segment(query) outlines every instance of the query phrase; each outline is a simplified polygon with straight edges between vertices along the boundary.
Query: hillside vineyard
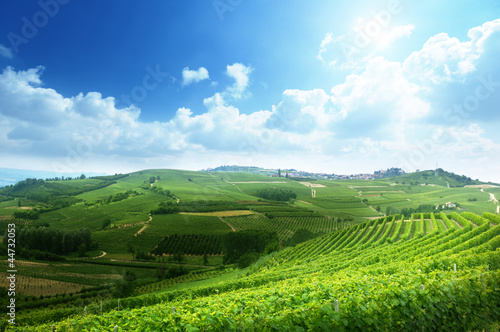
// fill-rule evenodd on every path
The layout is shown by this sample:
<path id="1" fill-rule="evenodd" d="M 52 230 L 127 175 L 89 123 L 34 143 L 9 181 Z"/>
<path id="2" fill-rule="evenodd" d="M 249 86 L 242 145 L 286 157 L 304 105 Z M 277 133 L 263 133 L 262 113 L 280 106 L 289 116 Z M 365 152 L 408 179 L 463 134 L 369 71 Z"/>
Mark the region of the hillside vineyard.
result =
<path id="1" fill-rule="evenodd" d="M 395 331 L 434 330 L 467 331 L 484 329 L 499 318 L 500 309 L 500 227 L 494 221 L 474 214 L 458 215 L 421 215 L 406 220 L 393 216 L 372 221 L 326 235 L 265 257 L 233 279 L 207 286 L 188 289 L 181 291 L 140 296 L 122 300 L 120 311 L 113 310 L 102 315 L 78 315 L 55 324 L 56 331 L 95 331 L 108 330 L 117 325 L 120 331 L 175 331 L 241 330 L 245 331 L 312 330 L 364 331 L 385 330 Z M 52 324 L 33 327 L 23 327 L 22 331 L 49 331 Z M 405 227 L 410 229 L 408 236 L 401 236 Z M 86 308 L 90 313 L 98 308 Z M 425 228 L 425 232 L 415 231 Z"/>

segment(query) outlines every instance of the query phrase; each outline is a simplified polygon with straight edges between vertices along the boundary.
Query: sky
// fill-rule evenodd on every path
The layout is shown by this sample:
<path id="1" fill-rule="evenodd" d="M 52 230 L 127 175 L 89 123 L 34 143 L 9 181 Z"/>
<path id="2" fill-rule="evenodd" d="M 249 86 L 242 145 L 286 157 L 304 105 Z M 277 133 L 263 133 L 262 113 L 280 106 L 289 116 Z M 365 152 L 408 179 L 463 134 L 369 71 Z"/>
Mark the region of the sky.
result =
<path id="1" fill-rule="evenodd" d="M 365 1 L 233 0 L 193 1 L 65 0 L 14 1 L 2 0 L 0 15 L 0 167 L 63 172 L 117 173 L 156 168 L 197 170 L 224 165 L 243 165 L 342 174 L 366 173 L 398 166 L 408 172 L 438 167 L 476 179 L 500 183 L 500 6 L 499 0 L 457 1 L 369 0 Z"/>

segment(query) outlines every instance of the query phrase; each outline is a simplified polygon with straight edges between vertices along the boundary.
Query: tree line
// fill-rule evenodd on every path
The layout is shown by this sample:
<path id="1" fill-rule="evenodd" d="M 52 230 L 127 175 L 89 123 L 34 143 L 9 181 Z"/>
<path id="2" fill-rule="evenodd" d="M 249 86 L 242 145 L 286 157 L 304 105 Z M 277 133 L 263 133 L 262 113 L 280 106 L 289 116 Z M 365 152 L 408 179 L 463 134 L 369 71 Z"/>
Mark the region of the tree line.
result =
<path id="1" fill-rule="evenodd" d="M 28 250 L 36 250 L 45 251 L 56 254 L 67 254 L 73 252 L 85 253 L 87 250 L 95 247 L 92 241 L 91 234 L 91 230 L 88 228 L 83 228 L 75 230 L 55 229 L 57 228 L 41 227 L 36 228 L 30 226 L 16 230 L 16 242 L 20 248 L 22 247 Z M 4 235 L 4 242 L 7 243 L 5 237 Z"/>
<path id="2" fill-rule="evenodd" d="M 265 189 L 257 192 L 257 196 L 266 199 L 277 201 L 287 201 L 291 199 L 296 199 L 297 196 L 298 195 L 290 190 L 274 189 Z"/>

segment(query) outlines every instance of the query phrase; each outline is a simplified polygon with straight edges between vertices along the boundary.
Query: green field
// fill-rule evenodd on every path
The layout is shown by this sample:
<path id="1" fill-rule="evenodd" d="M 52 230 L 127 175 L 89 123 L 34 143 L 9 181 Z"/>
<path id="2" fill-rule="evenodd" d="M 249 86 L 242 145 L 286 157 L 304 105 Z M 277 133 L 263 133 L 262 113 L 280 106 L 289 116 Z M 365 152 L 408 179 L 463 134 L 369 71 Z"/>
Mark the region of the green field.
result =
<path id="1" fill-rule="evenodd" d="M 498 323 L 500 296 L 498 285 L 500 281 L 500 226 L 491 227 L 487 222 L 478 227 L 472 224 L 481 218 L 475 214 L 466 215 L 470 220 L 457 214 L 450 215 L 462 225 L 453 230 L 441 231 L 437 228 L 418 235 L 427 226 L 420 213 L 404 223 L 410 231 L 398 241 L 388 241 L 402 222 L 392 218 L 383 218 L 334 232 L 266 256 L 245 270 L 225 274 L 201 281 L 205 274 L 193 275 L 151 285 L 144 289 L 146 294 L 121 300 L 121 310 L 117 312 L 117 302 L 112 300 L 105 301 L 105 312 L 101 316 L 98 303 L 88 303 L 87 315 L 83 315 L 82 307 L 69 306 L 66 311 L 77 315 L 69 318 L 59 318 L 45 325 L 23 322 L 24 326 L 10 330 L 45 331 L 54 323 L 57 330 L 107 329 L 114 326 L 127 330 L 168 330 L 178 328 L 189 330 L 272 330 L 276 329 L 329 330 L 349 331 L 354 330 L 493 330 Z M 26 319 L 40 321 L 41 312 L 35 311 L 25 314 Z M 43 314 L 45 318 L 60 315 L 59 309 L 48 309 Z M 444 214 L 434 215 L 430 218 L 445 218 Z"/>
<path id="2" fill-rule="evenodd" d="M 486 250 L 496 249 L 497 227 L 496 204 L 490 200 L 490 192 L 500 197 L 500 188 L 455 187 L 459 178 L 447 175 L 432 180 L 430 172 L 398 178 L 371 180 L 310 180 L 301 183 L 288 178 L 229 172 L 201 172 L 174 170 L 146 170 L 123 175 L 81 180 L 49 181 L 0 190 L 6 196 L 0 204 L 0 231 L 6 232 L 8 223 L 15 223 L 18 230 L 24 227 L 45 227 L 70 231 L 90 228 L 94 245 L 85 251 L 96 259 L 79 258 L 81 253 L 74 252 L 64 255 L 66 262 L 41 261 L 31 264 L 21 262 L 18 270 L 21 301 L 36 301 L 22 306 L 21 320 L 25 322 L 33 318 L 33 324 L 44 323 L 50 316 L 60 320 L 104 299 L 106 311 L 110 311 L 116 304 L 117 283 L 131 273 L 135 279 L 137 300 L 130 296 L 121 303 L 141 318 L 144 303 L 155 304 L 162 300 L 176 300 L 176 307 L 183 308 L 184 291 L 197 303 L 213 302 L 211 295 L 214 289 L 219 289 L 228 303 L 233 303 L 228 291 L 233 290 L 247 303 L 251 303 L 261 287 L 264 294 L 283 283 L 309 299 L 313 288 L 308 282 L 303 286 L 294 286 L 295 280 L 317 276 L 332 286 L 339 279 L 349 285 L 358 283 L 361 275 L 370 274 L 376 279 L 378 274 L 395 275 L 398 282 L 417 277 L 410 274 L 401 279 L 394 274 L 394 267 L 405 266 L 410 272 L 414 264 L 428 264 L 428 258 L 442 264 L 439 252 L 463 253 L 464 257 L 453 258 L 471 268 L 464 273 L 473 274 L 476 267 L 466 257 L 485 252 L 470 249 L 487 242 L 492 245 Z M 264 256 L 247 270 L 234 270 L 238 264 L 223 265 L 222 239 L 226 234 L 251 230 L 276 232 L 279 252 Z M 276 190 L 293 191 L 297 199 L 278 202 L 258 197 L 258 192 Z M 248 313 L 247 317 L 263 329 L 285 322 Z M 295 248 L 287 248 L 294 234 L 308 231 L 312 240 L 298 244 Z M 234 323 L 214 320 L 208 324 L 202 319 L 197 326 L 225 327 L 232 329 Z M 122 319 L 109 312 L 102 324 L 118 324 Z M 290 306 L 294 316 L 296 308 L 315 306 L 304 299 L 303 304 L 296 302 Z M 271 300 L 276 309 L 251 305 L 281 315 L 281 307 Z M 438 251 L 416 262 L 412 257 L 433 252 L 433 242 Z M 27 252 L 17 259 L 35 260 L 36 252 Z M 150 256 L 161 243 L 165 256 Z M 393 214 L 409 211 L 402 221 L 400 215 L 384 216 L 387 209 Z M 188 324 L 188 314 L 179 314 L 179 322 Z M 213 307 L 212 313 L 229 314 L 220 307 Z M 169 275 L 164 281 L 157 281 L 158 273 Z M 38 312 L 44 306 L 50 308 L 43 316 Z M 489 220 L 480 217 L 484 212 L 490 213 Z M 83 319 L 72 323 L 76 326 L 88 321 Z M 0 265 L 7 269 L 7 256 Z M 329 320 L 328 326 L 335 326 L 337 320 Z M 331 294 L 339 294 L 335 287 L 331 286 Z M 170 318 L 162 316 L 167 326 Z M 237 319 L 239 326 L 248 324 Z M 480 254 L 479 262 L 487 256 Z M 316 329 L 304 324 L 305 329 Z"/>

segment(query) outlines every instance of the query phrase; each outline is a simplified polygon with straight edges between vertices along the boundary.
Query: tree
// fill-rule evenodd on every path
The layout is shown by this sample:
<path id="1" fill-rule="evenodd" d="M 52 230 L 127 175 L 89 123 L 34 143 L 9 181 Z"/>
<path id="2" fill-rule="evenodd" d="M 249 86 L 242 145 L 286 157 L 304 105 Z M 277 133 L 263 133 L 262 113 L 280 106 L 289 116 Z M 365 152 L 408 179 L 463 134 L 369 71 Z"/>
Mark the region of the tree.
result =
<path id="1" fill-rule="evenodd" d="M 102 228 L 103 230 L 109 226 L 110 224 L 111 226 L 111 220 L 108 218 L 106 219 L 102 222 L 101 230 Z"/>
<path id="2" fill-rule="evenodd" d="M 306 229 L 298 229 L 292 236 L 289 241 L 290 246 L 294 246 L 302 242 L 304 242 L 315 237 L 315 234 L 310 231 Z"/>
<path id="3" fill-rule="evenodd" d="M 78 256 L 81 257 L 85 257 L 86 249 L 87 251 L 87 245 L 86 247 L 85 243 L 83 243 L 78 246 Z"/>
<path id="4" fill-rule="evenodd" d="M 203 254 L 203 263 L 205 266 L 208 265 L 208 256 L 206 252 Z"/>
<path id="5" fill-rule="evenodd" d="M 377 205 L 376 210 L 378 212 L 382 211 L 381 210 L 381 206 L 379 205 Z"/>
<path id="6" fill-rule="evenodd" d="M 132 259 L 133 259 L 136 257 L 134 256 L 135 252 L 133 247 L 130 243 L 127 248 L 127 251 L 132 254 Z"/>
<path id="7" fill-rule="evenodd" d="M 245 230 L 243 231 L 226 233 L 222 239 L 222 243 L 224 255 L 224 263 L 230 263 L 237 262 L 239 258 L 246 254 L 251 252 L 262 253 L 264 252 L 267 246 L 274 242 L 278 242 L 278 238 L 276 232 L 269 232 L 261 230 Z"/>
<path id="8" fill-rule="evenodd" d="M 79 178 L 83 180 L 83 179 L 87 179 L 86 178 L 85 174 L 81 174 L 81 176 Z"/>

